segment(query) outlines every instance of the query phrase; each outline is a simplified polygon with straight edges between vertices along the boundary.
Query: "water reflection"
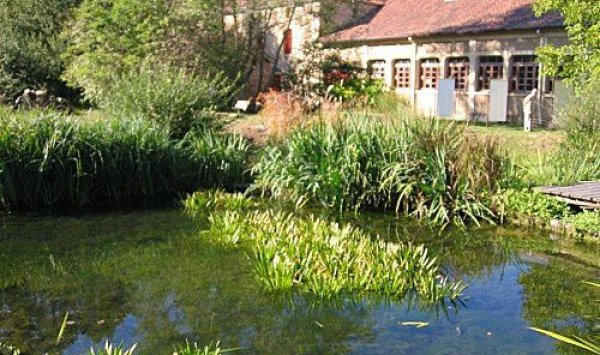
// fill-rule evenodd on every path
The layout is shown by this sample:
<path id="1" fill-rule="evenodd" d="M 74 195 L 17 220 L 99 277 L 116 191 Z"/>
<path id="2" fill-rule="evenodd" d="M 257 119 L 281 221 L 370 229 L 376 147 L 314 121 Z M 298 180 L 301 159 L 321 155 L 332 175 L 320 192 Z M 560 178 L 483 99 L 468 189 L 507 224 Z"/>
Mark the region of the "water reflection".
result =
<path id="1" fill-rule="evenodd" d="M 177 211 L 157 211 L 79 218 L 16 220 L 6 225 L 0 247 L 0 342 L 9 342 L 33 353 L 47 351 L 51 353 L 78 354 L 108 339 L 128 345 L 139 342 L 141 352 L 151 354 L 168 353 L 175 343 L 189 340 L 204 343 L 220 339 L 224 347 L 239 347 L 250 353 L 298 354 L 303 353 L 432 353 L 547 353 L 572 351 L 528 330 L 528 326 L 539 326 L 592 337 L 600 315 L 592 300 L 600 298 L 596 291 L 579 282 L 599 279 L 598 269 L 584 267 L 546 254 L 552 243 L 544 238 L 526 238 L 515 231 L 494 229 L 472 233 L 454 232 L 443 235 L 423 231 L 422 227 L 382 216 L 368 216 L 353 222 L 385 238 L 427 243 L 451 276 L 465 280 L 469 285 L 462 302 L 426 305 L 411 298 L 399 304 L 382 300 L 345 298 L 332 302 L 291 295 L 265 295 L 253 279 L 250 263 L 242 250 L 220 250 L 198 238 L 198 226 Z M 56 347 L 54 342 L 66 310 L 74 323 L 68 326 L 62 343 Z M 429 322 L 423 329 L 401 324 L 407 321 Z"/>

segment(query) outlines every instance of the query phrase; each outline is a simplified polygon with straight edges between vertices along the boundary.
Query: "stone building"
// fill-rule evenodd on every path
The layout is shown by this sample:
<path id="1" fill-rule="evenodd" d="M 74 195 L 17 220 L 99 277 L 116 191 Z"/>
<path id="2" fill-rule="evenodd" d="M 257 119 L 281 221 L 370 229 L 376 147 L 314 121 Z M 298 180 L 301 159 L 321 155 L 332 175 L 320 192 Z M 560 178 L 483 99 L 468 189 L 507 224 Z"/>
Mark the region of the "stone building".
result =
<path id="1" fill-rule="evenodd" d="M 245 96 L 267 88 L 272 84 L 269 79 L 273 71 L 282 74 L 289 72 L 292 62 L 302 60 L 305 44 L 316 42 L 323 33 L 347 28 L 358 23 L 362 23 L 377 13 L 381 8 L 382 0 L 336 1 L 329 1 L 325 4 L 317 0 L 266 0 L 258 6 L 254 2 L 251 7 L 248 0 L 238 0 L 238 9 L 229 11 L 229 15 L 225 16 L 225 23 L 232 27 L 244 22 L 244 18 L 250 15 L 249 10 L 264 21 L 263 26 L 268 29 L 256 50 L 264 44 L 264 51 L 260 67 L 253 71 L 249 86 Z"/>
<path id="2" fill-rule="evenodd" d="M 562 85 L 552 78 L 544 78 L 541 73 L 541 66 L 536 59 L 536 48 L 547 44 L 562 45 L 568 41 L 560 14 L 551 14 L 536 18 L 532 9 L 533 0 L 387 0 L 370 19 L 320 38 L 329 47 L 338 48 L 346 58 L 370 69 L 373 76 L 383 79 L 388 86 L 414 103 L 420 110 L 430 114 L 472 120 L 502 122 L 510 121 L 519 122 L 522 118 L 522 100 L 535 88 L 539 93 L 536 120 L 538 124 L 551 124 L 561 100 Z"/>

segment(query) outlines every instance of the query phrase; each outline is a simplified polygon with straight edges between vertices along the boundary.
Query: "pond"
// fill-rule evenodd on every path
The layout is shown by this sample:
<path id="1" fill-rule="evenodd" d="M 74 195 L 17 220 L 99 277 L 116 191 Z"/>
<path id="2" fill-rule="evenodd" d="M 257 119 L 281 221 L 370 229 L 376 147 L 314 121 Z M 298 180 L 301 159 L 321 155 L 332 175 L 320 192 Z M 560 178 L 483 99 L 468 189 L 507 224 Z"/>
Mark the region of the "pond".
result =
<path id="1" fill-rule="evenodd" d="M 31 354 L 82 354 L 107 340 L 129 346 L 136 343 L 141 354 L 168 354 L 174 346 L 187 340 L 204 344 L 219 340 L 224 348 L 241 348 L 240 354 L 455 354 L 478 353 L 531 354 L 574 353 L 578 350 L 528 330 L 533 326 L 591 338 L 598 337 L 600 324 L 599 292 L 582 281 L 600 281 L 600 251 L 597 246 L 578 246 L 541 232 L 496 228 L 441 234 L 421 229 L 405 221 L 377 214 L 367 214 L 352 218 L 352 223 L 386 239 L 424 242 L 438 258 L 446 273 L 469 284 L 460 301 L 425 307 L 416 302 L 387 302 L 367 298 L 329 302 L 304 296 L 264 294 L 252 274 L 251 264 L 243 250 L 219 247 L 200 237 L 200 231 L 207 227 L 176 209 L 156 209 L 136 212 L 126 211 L 56 217 L 10 217 L 0 227 L 0 342 L 12 344 Z M 57 343 L 57 335 L 67 311 L 69 321 L 61 340 Z M 422 328 L 406 322 L 424 322 Z"/>

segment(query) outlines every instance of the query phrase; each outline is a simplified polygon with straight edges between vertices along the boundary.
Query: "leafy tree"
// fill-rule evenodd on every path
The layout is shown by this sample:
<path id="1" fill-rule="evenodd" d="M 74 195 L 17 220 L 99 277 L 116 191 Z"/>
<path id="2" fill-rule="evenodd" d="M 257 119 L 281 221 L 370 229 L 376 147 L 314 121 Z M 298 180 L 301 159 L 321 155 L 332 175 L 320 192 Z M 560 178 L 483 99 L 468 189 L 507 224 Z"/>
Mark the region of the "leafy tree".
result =
<path id="1" fill-rule="evenodd" d="M 160 39 L 168 20 L 168 15 L 171 2 L 163 0 L 84 0 L 75 12 L 74 19 L 64 34 L 69 43 L 64 58 L 67 64 L 64 77 L 71 86 L 84 88 L 86 99 L 96 103 L 110 86 L 113 77 L 125 73 L 138 67 L 155 53 L 160 45 Z"/>
<path id="2" fill-rule="evenodd" d="M 570 44 L 564 47 L 546 46 L 539 50 L 540 58 L 547 74 L 552 76 L 559 75 L 578 85 L 589 80 L 600 80 L 600 1 L 596 0 L 535 0 L 534 9 L 538 15 L 553 11 L 559 11 L 564 17 L 566 30 L 570 40 Z"/>
<path id="3" fill-rule="evenodd" d="M 0 96 L 6 100 L 11 99 L 19 92 L 27 87 L 38 88 L 46 88 L 60 95 L 66 95 L 66 85 L 59 79 L 63 69 L 63 63 L 60 56 L 65 47 L 65 43 L 59 36 L 62 27 L 69 14 L 72 7 L 77 4 L 78 0 L 13 0 L 0 3 Z"/>

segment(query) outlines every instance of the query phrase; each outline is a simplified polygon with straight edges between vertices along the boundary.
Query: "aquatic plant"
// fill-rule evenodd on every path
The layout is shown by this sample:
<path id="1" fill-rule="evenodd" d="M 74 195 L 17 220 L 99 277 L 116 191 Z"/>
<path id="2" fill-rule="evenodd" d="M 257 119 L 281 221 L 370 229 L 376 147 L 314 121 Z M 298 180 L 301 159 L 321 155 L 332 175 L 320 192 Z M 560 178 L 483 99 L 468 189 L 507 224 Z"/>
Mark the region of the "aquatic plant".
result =
<path id="1" fill-rule="evenodd" d="M 570 209 L 567 204 L 557 199 L 535 191 L 508 189 L 501 193 L 500 203 L 502 205 L 501 209 L 503 216 L 510 218 L 524 218 L 537 219 L 547 223 L 556 218 L 564 218 L 570 214 Z"/>
<path id="2" fill-rule="evenodd" d="M 436 266 L 436 259 L 430 256 L 425 247 L 387 242 L 372 238 L 361 231 L 349 225 L 341 225 L 313 217 L 299 218 L 291 214 L 273 211 L 245 213 L 226 211 L 214 213 L 210 216 L 211 228 L 207 233 L 207 238 L 213 238 L 226 245 L 247 244 L 250 250 L 249 254 L 254 263 L 254 271 L 257 279 L 266 291 L 289 291 L 294 289 L 328 299 L 346 295 L 371 295 L 398 300 L 409 294 L 417 294 L 420 300 L 434 302 L 459 296 L 465 287 L 459 282 L 450 282 Z"/>
<path id="3" fill-rule="evenodd" d="M 21 350 L 18 348 L 12 345 L 0 342 L 0 354 L 5 355 L 18 355 L 22 354 Z"/>
<path id="4" fill-rule="evenodd" d="M 0 116 L 0 209 L 36 209 L 94 205 L 102 203 L 131 202 L 160 197 L 174 196 L 200 188 L 221 187 L 233 187 L 246 181 L 247 160 L 251 148 L 243 138 L 236 136 L 225 136 L 209 131 L 191 133 L 179 141 L 171 139 L 166 129 L 147 121 L 122 117 L 86 122 L 81 119 L 53 114 L 6 114 Z"/>
<path id="5" fill-rule="evenodd" d="M 571 226 L 576 236 L 582 238 L 593 238 L 597 241 L 600 241 L 600 212 L 587 211 L 583 211 L 582 213 L 572 215 L 567 218 L 567 221 Z"/>
<path id="6" fill-rule="evenodd" d="M 553 338 L 565 343 L 578 347 L 592 353 L 596 354 L 600 354 L 600 344 L 589 341 L 584 339 L 580 337 L 575 336 L 571 338 L 557 333 L 542 329 L 534 327 L 530 327 L 529 329 Z M 595 283 L 591 282 L 583 282 L 586 284 L 600 289 L 600 284 Z"/>
<path id="7" fill-rule="evenodd" d="M 229 211 L 247 211 L 256 206 L 255 202 L 241 193 L 228 193 L 222 190 L 208 190 L 206 191 L 198 191 L 188 196 L 182 202 L 185 212 L 190 215 L 195 216 L 206 214 L 216 209 L 221 209 Z"/>
<path id="8" fill-rule="evenodd" d="M 136 348 L 137 348 L 137 344 L 134 344 L 131 348 L 125 349 L 121 346 L 117 346 L 106 341 L 103 348 L 97 349 L 91 348 L 88 355 L 133 355 Z"/>
<path id="9" fill-rule="evenodd" d="M 216 342 L 216 344 L 212 344 L 202 347 L 195 343 L 192 344 L 186 341 L 186 344 L 177 347 L 172 355 L 219 355 L 228 353 L 233 352 L 240 349 L 221 349 L 220 342 Z"/>
<path id="10" fill-rule="evenodd" d="M 468 222 L 492 221 L 496 216 L 492 208 L 490 194 L 495 191 L 505 160 L 498 154 L 495 142 L 491 140 L 482 140 L 466 135 L 459 126 L 437 120 L 418 117 L 399 110 L 404 113 L 399 119 L 389 119 L 351 114 L 337 122 L 329 123 L 321 122 L 295 132 L 280 146 L 268 147 L 255 167 L 256 179 L 254 188 L 277 198 L 288 198 L 300 205 L 311 202 L 342 210 L 374 209 L 379 210 L 391 209 L 441 225 L 452 223 L 461 225 Z"/>

